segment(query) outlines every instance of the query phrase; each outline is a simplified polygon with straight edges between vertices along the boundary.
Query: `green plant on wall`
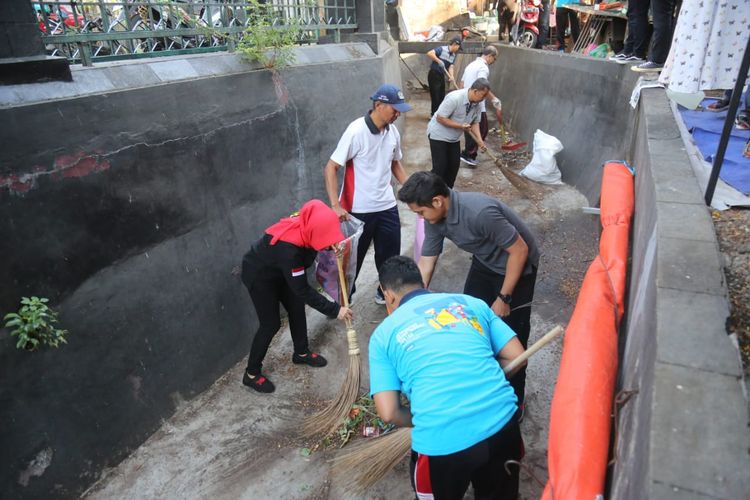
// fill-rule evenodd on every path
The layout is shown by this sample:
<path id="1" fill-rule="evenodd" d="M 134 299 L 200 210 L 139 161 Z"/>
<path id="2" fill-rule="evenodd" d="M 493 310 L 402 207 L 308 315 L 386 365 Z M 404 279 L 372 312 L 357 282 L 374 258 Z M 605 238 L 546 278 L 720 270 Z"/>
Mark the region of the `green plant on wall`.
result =
<path id="1" fill-rule="evenodd" d="M 237 44 L 237 51 L 246 58 L 260 62 L 265 67 L 279 69 L 293 62 L 295 58 L 293 48 L 303 35 L 303 23 L 301 18 L 292 15 L 296 10 L 298 14 L 306 9 L 308 2 L 300 2 L 300 5 L 279 10 L 275 10 L 273 5 L 261 3 L 257 0 L 249 0 L 251 6 L 247 9 L 248 23 Z"/>
<path id="2" fill-rule="evenodd" d="M 21 297 L 21 307 L 17 313 L 10 313 L 5 315 L 5 327 L 11 330 L 11 335 L 17 337 L 16 347 L 20 349 L 34 350 L 41 346 L 47 345 L 58 348 L 60 343 L 67 343 L 65 337 L 69 331 L 55 328 L 54 323 L 58 323 L 57 313 L 47 306 L 48 298 L 30 297 Z"/>

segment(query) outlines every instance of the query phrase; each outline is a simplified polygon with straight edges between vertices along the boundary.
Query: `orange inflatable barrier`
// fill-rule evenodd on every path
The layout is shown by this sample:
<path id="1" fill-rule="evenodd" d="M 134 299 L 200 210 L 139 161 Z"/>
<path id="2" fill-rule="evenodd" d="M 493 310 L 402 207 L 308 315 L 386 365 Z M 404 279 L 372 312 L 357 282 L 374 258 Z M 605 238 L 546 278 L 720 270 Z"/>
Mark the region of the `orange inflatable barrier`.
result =
<path id="1" fill-rule="evenodd" d="M 600 253 L 588 267 L 573 314 L 566 330 L 559 373 L 552 402 L 548 446 L 548 465 L 549 479 L 541 498 L 551 500 L 592 500 L 603 498 L 610 437 L 610 426 L 618 359 L 618 328 L 623 315 L 630 228 L 634 206 L 634 188 L 633 175 L 627 164 L 620 162 L 608 162 L 604 167 L 601 194 L 600 218 L 603 228 L 600 238 Z"/>

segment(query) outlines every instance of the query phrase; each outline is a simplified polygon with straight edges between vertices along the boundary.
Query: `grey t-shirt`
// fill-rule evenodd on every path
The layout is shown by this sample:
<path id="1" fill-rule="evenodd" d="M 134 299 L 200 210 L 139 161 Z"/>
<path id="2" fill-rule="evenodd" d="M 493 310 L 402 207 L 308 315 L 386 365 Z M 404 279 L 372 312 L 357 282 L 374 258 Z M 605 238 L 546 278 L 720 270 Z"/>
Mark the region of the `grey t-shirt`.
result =
<path id="1" fill-rule="evenodd" d="M 480 110 L 479 103 L 472 103 L 469 101 L 468 94 L 469 89 L 459 89 L 448 93 L 428 124 L 427 132 L 430 139 L 453 143 L 458 142 L 463 135 L 463 130 L 449 127 L 441 124 L 437 120 L 438 115 L 445 117 L 460 123 L 467 123 L 471 124 L 480 122 Z"/>
<path id="2" fill-rule="evenodd" d="M 520 233 L 528 247 L 529 251 L 523 274 L 528 274 L 539 264 L 539 250 L 532 232 L 514 211 L 500 201 L 481 193 L 469 192 L 463 193 L 451 189 L 449 210 L 445 219 L 435 224 L 425 223 L 425 236 L 422 248 L 422 256 L 437 256 L 443 251 L 443 241 L 446 236 L 461 249 L 471 253 L 483 264 L 498 274 L 505 275 L 505 268 L 509 254 L 505 249 L 515 243 Z"/>

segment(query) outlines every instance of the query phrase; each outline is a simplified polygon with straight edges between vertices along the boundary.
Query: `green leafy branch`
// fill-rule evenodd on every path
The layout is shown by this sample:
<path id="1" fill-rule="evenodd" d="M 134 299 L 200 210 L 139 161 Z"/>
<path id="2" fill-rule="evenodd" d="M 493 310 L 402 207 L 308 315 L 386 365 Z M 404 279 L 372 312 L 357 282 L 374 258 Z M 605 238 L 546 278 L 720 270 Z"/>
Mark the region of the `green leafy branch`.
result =
<path id="1" fill-rule="evenodd" d="M 248 20 L 248 26 L 242 34 L 237 45 L 237 52 L 249 59 L 259 61 L 265 68 L 281 68 L 295 61 L 294 46 L 302 39 L 304 23 L 301 18 L 286 15 L 281 11 L 275 12 L 272 5 L 261 3 L 257 0 L 249 0 L 250 6 L 247 10 Z M 303 2 L 294 9 L 305 9 L 309 2 Z M 274 19 L 278 19 L 282 22 L 276 23 Z"/>
<path id="2" fill-rule="evenodd" d="M 5 315 L 5 327 L 11 329 L 11 335 L 18 338 L 16 345 L 18 349 L 34 350 L 41 346 L 47 345 L 57 348 L 62 343 L 67 343 L 65 337 L 69 331 L 56 328 L 53 324 L 58 322 L 57 313 L 47 306 L 48 298 L 30 297 L 21 297 L 21 307 L 17 313 L 10 313 Z"/>

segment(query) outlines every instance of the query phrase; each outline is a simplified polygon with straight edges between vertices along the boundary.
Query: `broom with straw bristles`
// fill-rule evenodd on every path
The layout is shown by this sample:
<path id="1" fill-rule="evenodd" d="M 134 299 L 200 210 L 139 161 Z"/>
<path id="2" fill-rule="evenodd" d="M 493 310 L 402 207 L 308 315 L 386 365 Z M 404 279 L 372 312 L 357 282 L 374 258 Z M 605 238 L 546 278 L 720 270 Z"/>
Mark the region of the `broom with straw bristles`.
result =
<path id="1" fill-rule="evenodd" d="M 499 168 L 501 172 L 512 185 L 524 196 L 532 200 L 536 200 L 541 196 L 539 190 L 544 188 L 524 177 L 512 170 L 503 163 L 501 159 L 496 156 L 489 148 L 485 148 L 485 152 L 495 163 Z M 469 133 L 478 144 L 480 141 L 471 129 L 467 129 Z"/>
<path id="2" fill-rule="evenodd" d="M 331 460 L 333 473 L 336 483 L 346 491 L 356 494 L 363 493 L 375 484 L 408 454 L 411 448 L 411 428 L 400 428 L 381 436 L 361 441 L 350 446 Z M 510 362 L 503 370 L 507 374 L 512 372 L 548 343 L 565 331 L 558 325 L 551 330 L 519 356 Z"/>
<path id="3" fill-rule="evenodd" d="M 360 351 L 356 331 L 352 328 L 351 320 L 346 319 L 348 349 L 349 353 L 349 365 L 347 374 L 337 396 L 327 408 L 307 418 L 303 421 L 301 434 L 306 437 L 321 434 L 325 437 L 336 431 L 340 427 L 351 410 L 359 394 L 360 382 L 360 370 L 361 366 Z M 349 307 L 348 292 L 343 265 L 343 255 L 337 251 L 337 262 L 341 297 L 344 307 Z"/>

